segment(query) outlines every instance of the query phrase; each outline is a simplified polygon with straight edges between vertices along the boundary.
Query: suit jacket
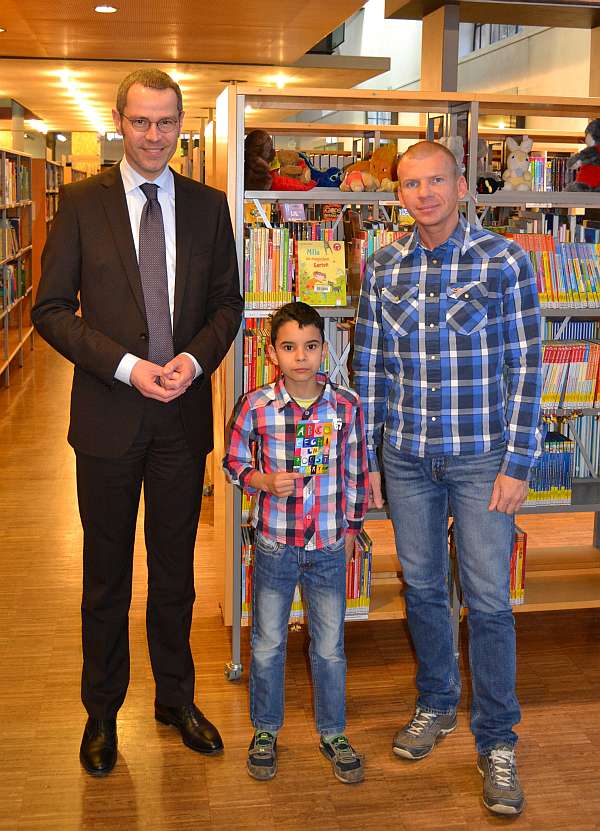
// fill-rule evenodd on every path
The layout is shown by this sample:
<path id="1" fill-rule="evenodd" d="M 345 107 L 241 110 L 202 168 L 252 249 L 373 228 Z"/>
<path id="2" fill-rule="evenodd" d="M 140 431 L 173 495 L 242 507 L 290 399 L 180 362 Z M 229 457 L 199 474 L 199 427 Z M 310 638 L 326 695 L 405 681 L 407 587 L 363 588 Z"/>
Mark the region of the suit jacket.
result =
<path id="1" fill-rule="evenodd" d="M 109 458 L 124 455 L 139 431 L 144 409 L 144 398 L 136 389 L 114 379 L 114 373 L 126 352 L 147 359 L 149 342 L 142 287 L 120 168 L 116 165 L 104 173 L 62 188 L 58 208 L 42 256 L 42 276 L 31 316 L 36 330 L 60 353 L 75 364 L 68 440 L 76 450 L 90 455 Z M 236 252 L 225 194 L 175 173 L 176 266 L 173 332 L 175 354 L 186 351 L 196 358 L 205 373 L 178 399 L 186 436 L 193 453 L 208 453 L 212 448 L 211 374 L 223 360 L 239 327 L 243 305 L 240 291 Z"/>

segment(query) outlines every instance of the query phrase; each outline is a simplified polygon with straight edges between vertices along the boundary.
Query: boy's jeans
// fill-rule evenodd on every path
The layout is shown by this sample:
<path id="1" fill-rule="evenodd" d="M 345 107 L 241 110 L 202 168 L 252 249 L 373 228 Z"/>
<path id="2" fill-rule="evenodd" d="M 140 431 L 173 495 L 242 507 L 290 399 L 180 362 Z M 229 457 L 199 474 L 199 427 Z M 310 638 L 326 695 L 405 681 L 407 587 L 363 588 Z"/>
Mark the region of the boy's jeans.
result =
<path id="1" fill-rule="evenodd" d="M 441 713 L 454 712 L 460 698 L 460 678 L 453 647 L 447 583 L 448 564 L 447 523 L 449 504 L 454 520 L 460 577 L 464 602 L 468 609 L 469 653 L 473 692 L 471 722 L 478 752 L 485 752 L 498 743 L 515 744 L 518 738 L 511 728 L 521 719 L 515 691 L 516 658 L 514 620 L 509 600 L 510 562 L 514 532 L 514 517 L 486 509 L 504 452 L 503 448 L 486 454 L 419 458 L 400 453 L 388 442 L 384 440 L 383 459 L 387 497 L 395 532 L 396 547 L 403 572 L 408 623 L 418 659 L 417 677 L 418 706 Z"/>
<path id="2" fill-rule="evenodd" d="M 250 716 L 255 729 L 277 732 L 283 724 L 284 708 L 284 685 L 288 622 L 296 583 L 301 584 L 310 637 L 309 655 L 311 664 L 317 730 L 326 736 L 344 732 L 345 724 L 345 697 L 346 663 L 344 648 L 344 621 L 346 602 L 346 565 L 343 539 L 329 547 L 313 551 L 283 544 L 257 533 L 256 538 L 253 581 L 250 683 Z"/>

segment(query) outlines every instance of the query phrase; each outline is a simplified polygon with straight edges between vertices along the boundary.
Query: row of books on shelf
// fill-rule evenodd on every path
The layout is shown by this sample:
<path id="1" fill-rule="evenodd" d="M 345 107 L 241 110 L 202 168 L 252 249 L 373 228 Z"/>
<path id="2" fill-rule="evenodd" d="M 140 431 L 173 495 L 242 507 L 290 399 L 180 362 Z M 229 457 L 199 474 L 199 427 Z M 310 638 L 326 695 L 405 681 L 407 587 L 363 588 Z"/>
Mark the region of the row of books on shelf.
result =
<path id="1" fill-rule="evenodd" d="M 575 319 L 567 320 L 561 320 L 545 318 L 543 321 L 543 340 L 593 340 L 600 339 L 600 321 L 596 320 L 579 320 Z"/>
<path id="2" fill-rule="evenodd" d="M 542 192 L 562 191 L 573 179 L 573 173 L 567 166 L 568 156 L 560 157 L 553 157 L 549 158 L 545 155 L 537 156 L 530 156 L 530 171 L 532 175 L 532 179 L 531 186 L 533 191 Z"/>
<path id="3" fill-rule="evenodd" d="M 58 201 L 59 197 L 58 193 L 47 193 L 45 197 L 46 220 L 50 222 L 53 218 L 58 208 Z"/>
<path id="4" fill-rule="evenodd" d="M 560 341 L 556 343 L 547 343 L 543 345 L 542 359 L 543 365 L 543 383 L 541 403 L 543 410 L 554 411 L 558 409 L 573 410 L 600 407 L 600 341 L 568 343 Z"/>
<path id="5" fill-rule="evenodd" d="M 61 165 L 53 164 L 46 162 L 46 190 L 57 190 L 63 184 L 64 178 L 64 172 Z"/>
<path id="6" fill-rule="evenodd" d="M 571 505 L 572 491 L 574 454 L 576 442 L 555 430 L 547 432 L 542 454 L 532 469 L 526 505 Z"/>
<path id="7" fill-rule="evenodd" d="M 0 218 L 0 260 L 3 260 L 18 253 L 21 247 L 20 242 L 20 218 L 15 217 Z"/>
<path id="8" fill-rule="evenodd" d="M 244 242 L 244 288 L 246 309 L 275 308 L 298 297 L 311 305 L 332 306 L 346 306 L 346 275 L 344 242 L 333 239 L 333 228 L 324 227 L 322 240 L 309 240 L 295 236 L 300 227 L 307 223 L 291 223 L 282 227 L 272 228 L 248 226 Z"/>
<path id="9" fill-rule="evenodd" d="M 372 541 L 363 529 L 357 537 L 353 555 L 347 565 L 346 576 L 346 620 L 359 620 L 368 618 L 370 605 L 372 561 Z M 241 606 L 241 625 L 249 625 L 252 613 L 252 585 L 255 550 L 253 529 L 249 526 L 242 526 L 241 587 L 242 591 Z M 291 608 L 289 624 L 303 623 L 304 613 L 301 590 L 297 585 Z"/>
<path id="10" fill-rule="evenodd" d="M 0 274 L 0 312 L 4 310 L 15 303 L 20 298 L 24 296 L 28 287 L 28 269 L 24 261 L 18 261 L 4 266 Z"/>
<path id="11" fill-rule="evenodd" d="M 546 308 L 570 308 L 577 307 L 600 308 L 600 244 L 590 243 L 557 243 L 552 236 L 543 234 L 507 234 L 512 238 L 529 254 L 536 278 L 541 307 Z"/>
<path id="12" fill-rule="evenodd" d="M 19 157 L 7 155 L 4 156 L 0 179 L 1 183 L 0 196 L 0 204 L 13 204 L 19 201 L 23 201 L 31 199 L 31 176 L 28 164 L 22 163 Z"/>
<path id="13" fill-rule="evenodd" d="M 572 216 L 555 211 L 531 210 L 520 209 L 511 216 L 507 223 L 502 224 L 491 221 L 484 224 L 492 230 L 508 235 L 521 234 L 550 235 L 557 243 L 572 242 L 600 243 L 600 222 L 593 218 L 577 216 L 575 223 Z"/>

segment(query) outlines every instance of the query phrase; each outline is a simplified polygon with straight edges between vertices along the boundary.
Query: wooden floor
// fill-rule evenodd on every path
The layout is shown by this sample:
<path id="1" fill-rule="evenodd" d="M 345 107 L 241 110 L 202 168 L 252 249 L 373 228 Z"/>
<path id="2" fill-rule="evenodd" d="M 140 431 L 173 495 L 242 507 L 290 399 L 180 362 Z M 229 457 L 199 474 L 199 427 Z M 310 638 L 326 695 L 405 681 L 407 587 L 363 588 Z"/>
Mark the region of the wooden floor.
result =
<path id="1" fill-rule="evenodd" d="M 93 780 L 79 767 L 78 750 L 85 715 L 79 699 L 81 538 L 74 491 L 72 452 L 65 441 L 71 368 L 37 339 L 35 351 L 26 355 L 25 370 L 13 372 L 11 388 L 0 392 L 0 504 L 2 508 L 0 571 L 0 830 L 5 831 L 100 829 L 114 831 L 209 829 L 376 829 L 481 829 L 509 824 L 524 829 L 600 829 L 600 614 L 597 610 L 518 615 L 519 694 L 523 709 L 518 760 L 529 803 L 523 816 L 515 821 L 490 817 L 480 803 L 481 784 L 468 725 L 467 694 L 461 704 L 459 729 L 428 759 L 414 765 L 395 758 L 390 751 L 391 736 L 410 712 L 414 699 L 414 662 L 403 621 L 350 624 L 347 630 L 348 676 L 348 731 L 355 745 L 367 754 L 366 782 L 354 787 L 337 783 L 316 748 L 303 632 L 291 634 L 289 647 L 286 723 L 280 737 L 280 772 L 271 783 L 255 783 L 245 772 L 245 753 L 250 734 L 246 675 L 238 684 L 225 681 L 222 668 L 229 657 L 229 636 L 220 623 L 221 544 L 214 538 L 211 500 L 205 500 L 197 551 L 197 600 L 193 631 L 199 704 L 221 729 L 227 750 L 220 758 L 204 758 L 184 748 L 176 732 L 153 721 L 153 687 L 144 634 L 145 572 L 143 546 L 138 544 L 131 622 L 132 677 L 129 694 L 119 717 L 120 760 L 111 777 Z M 528 518 L 540 539 L 591 534 L 590 516 Z M 249 648 L 245 637 L 242 656 L 247 669 Z"/>

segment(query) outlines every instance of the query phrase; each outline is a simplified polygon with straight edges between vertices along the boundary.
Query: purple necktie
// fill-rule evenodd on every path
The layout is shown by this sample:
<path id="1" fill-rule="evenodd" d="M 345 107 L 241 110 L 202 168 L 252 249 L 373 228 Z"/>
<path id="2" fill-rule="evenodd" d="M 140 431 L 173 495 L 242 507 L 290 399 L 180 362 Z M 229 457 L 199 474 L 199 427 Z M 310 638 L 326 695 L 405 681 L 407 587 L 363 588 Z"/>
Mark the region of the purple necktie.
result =
<path id="1" fill-rule="evenodd" d="M 139 266 L 149 333 L 149 347 L 148 360 L 163 366 L 174 357 L 174 352 L 168 290 L 165 237 L 162 212 L 157 196 L 158 185 L 150 183 L 145 183 L 139 186 L 147 200 L 142 212 L 139 233 Z"/>

